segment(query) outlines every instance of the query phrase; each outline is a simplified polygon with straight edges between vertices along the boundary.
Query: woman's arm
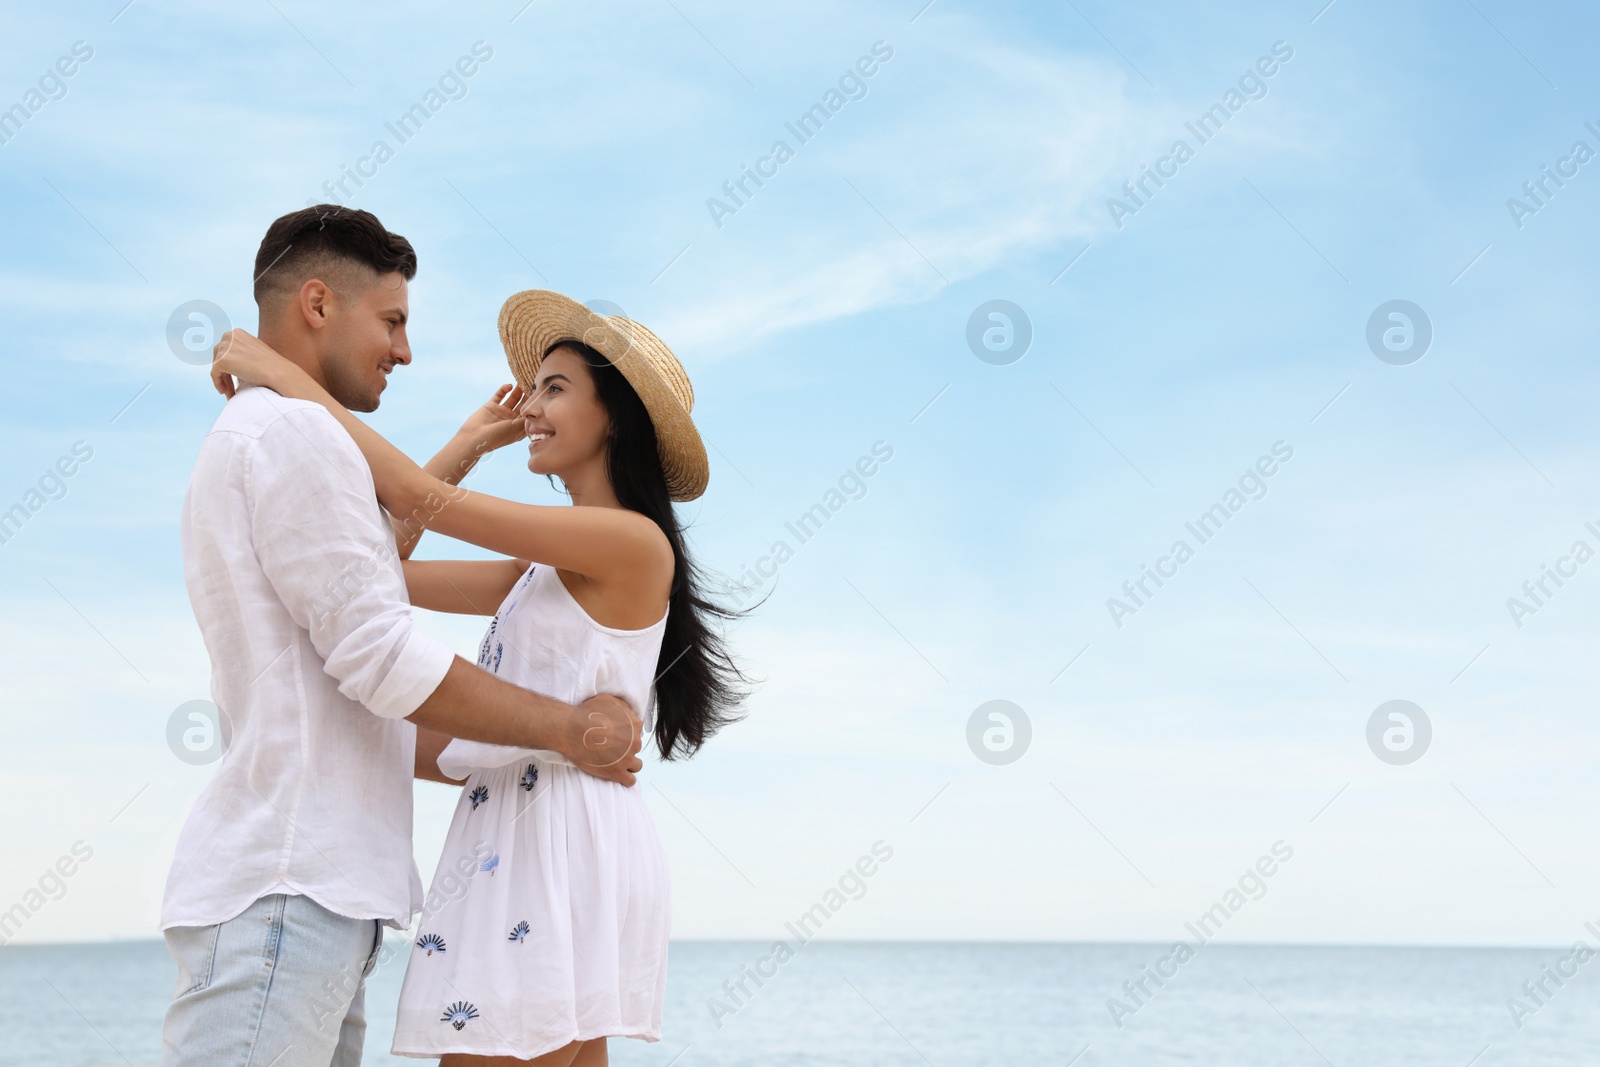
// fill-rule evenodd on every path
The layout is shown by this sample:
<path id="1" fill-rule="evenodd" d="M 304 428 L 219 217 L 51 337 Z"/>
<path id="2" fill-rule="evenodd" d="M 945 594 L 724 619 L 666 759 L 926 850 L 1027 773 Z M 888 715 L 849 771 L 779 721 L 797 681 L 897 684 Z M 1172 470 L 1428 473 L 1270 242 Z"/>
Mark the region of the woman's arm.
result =
<path id="1" fill-rule="evenodd" d="M 422 561 L 406 560 L 402 565 L 411 603 L 415 606 L 439 612 L 488 616 L 494 615 L 510 590 L 527 570 L 530 561 L 518 559 L 492 561 Z"/>
<path id="2" fill-rule="evenodd" d="M 234 329 L 217 346 L 223 353 L 212 365 L 212 377 L 219 391 L 231 396 L 232 376 L 274 389 L 282 395 L 320 403 L 341 423 L 361 450 L 371 469 L 379 501 L 400 521 L 436 531 L 515 558 L 532 560 L 577 573 L 604 585 L 631 584 L 643 576 L 651 586 L 659 588 L 663 602 L 672 579 L 675 559 L 664 534 L 648 517 L 626 510 L 601 507 L 528 505 L 465 490 L 434 477 L 337 402 L 312 377 L 246 331 Z M 659 611 L 641 623 L 649 626 Z"/>
<path id="3" fill-rule="evenodd" d="M 485 454 L 525 438 L 519 411 L 525 399 L 522 387 L 508 384 L 500 387 L 489 401 L 473 413 L 456 433 L 422 469 L 449 486 L 457 486 Z M 396 533 L 397 548 L 402 559 L 409 559 L 425 528 L 398 518 L 390 517 Z"/>

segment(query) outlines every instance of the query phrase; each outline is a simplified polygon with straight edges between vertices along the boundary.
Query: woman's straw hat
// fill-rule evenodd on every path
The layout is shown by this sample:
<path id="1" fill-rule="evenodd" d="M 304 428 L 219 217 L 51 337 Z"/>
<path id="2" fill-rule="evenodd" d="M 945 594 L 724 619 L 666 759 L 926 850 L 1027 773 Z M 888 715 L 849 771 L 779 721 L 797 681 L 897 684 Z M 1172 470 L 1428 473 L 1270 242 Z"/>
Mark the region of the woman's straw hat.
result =
<path id="1" fill-rule="evenodd" d="M 651 418 L 671 500 L 679 502 L 693 501 L 703 493 L 710 475 L 706 449 L 692 421 L 693 389 L 681 363 L 662 340 L 643 326 L 621 315 L 604 316 L 564 295 L 549 290 L 528 290 L 511 295 L 499 314 L 499 332 L 514 378 L 531 396 L 538 368 L 552 347 L 563 341 L 580 341 L 600 352 L 620 371 L 642 401 Z"/>

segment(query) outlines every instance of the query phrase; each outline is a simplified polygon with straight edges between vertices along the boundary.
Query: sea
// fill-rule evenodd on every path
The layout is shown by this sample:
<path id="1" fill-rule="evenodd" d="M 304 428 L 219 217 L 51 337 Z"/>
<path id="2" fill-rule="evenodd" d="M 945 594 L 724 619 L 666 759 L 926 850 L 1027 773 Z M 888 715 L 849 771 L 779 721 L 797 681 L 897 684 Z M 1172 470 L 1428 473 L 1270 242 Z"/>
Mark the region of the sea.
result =
<path id="1" fill-rule="evenodd" d="M 613 1064 L 688 1067 L 699 1065 L 1053 1065 L 1153 1067 L 1212 1064 L 1234 1067 L 1402 1067 L 1553 1067 L 1600 1064 L 1600 957 L 1579 959 L 1560 948 L 1493 948 L 1204 945 L 1181 962 L 1162 944 L 851 942 L 818 940 L 781 960 L 768 942 L 674 941 L 670 949 L 668 990 L 660 1042 L 613 1038 L 608 1048 Z M 0 947 L 0 1067 L 140 1067 L 159 1063 L 161 1021 L 177 972 L 161 941 Z M 397 939 L 388 944 L 368 986 L 367 1064 L 417 1063 L 388 1053 L 408 945 Z"/>

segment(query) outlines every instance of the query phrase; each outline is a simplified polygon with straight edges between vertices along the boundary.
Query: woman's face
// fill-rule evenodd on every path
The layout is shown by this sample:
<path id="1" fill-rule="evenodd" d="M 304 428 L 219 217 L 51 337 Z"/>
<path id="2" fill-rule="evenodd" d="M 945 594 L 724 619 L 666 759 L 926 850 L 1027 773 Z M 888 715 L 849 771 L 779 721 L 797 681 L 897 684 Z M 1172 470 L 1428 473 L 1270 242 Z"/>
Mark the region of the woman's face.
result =
<path id="1" fill-rule="evenodd" d="M 585 467 L 598 464 L 603 475 L 609 428 L 609 417 L 599 397 L 588 364 L 575 352 L 566 348 L 556 348 L 542 361 L 536 378 L 534 395 L 523 408 L 523 426 L 529 437 L 529 470 L 537 474 L 558 476 L 570 484 Z"/>

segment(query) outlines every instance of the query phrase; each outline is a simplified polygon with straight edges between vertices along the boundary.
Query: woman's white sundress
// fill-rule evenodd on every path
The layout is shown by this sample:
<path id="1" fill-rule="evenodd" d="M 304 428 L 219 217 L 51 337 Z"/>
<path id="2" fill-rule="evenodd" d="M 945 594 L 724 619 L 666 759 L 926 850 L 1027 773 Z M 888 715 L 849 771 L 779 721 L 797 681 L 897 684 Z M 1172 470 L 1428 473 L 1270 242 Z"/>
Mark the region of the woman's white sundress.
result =
<path id="1" fill-rule="evenodd" d="M 511 748 L 455 739 L 440 753 L 439 767 L 449 778 L 467 777 L 424 908 L 403 984 L 392 1051 L 399 1056 L 434 1057 L 449 1052 L 533 1058 L 575 1041 L 615 1035 L 659 1041 L 665 989 L 670 918 L 670 879 L 665 854 L 640 789 L 586 775 L 555 752 Z M 653 719 L 653 685 L 667 618 L 644 630 L 620 630 L 598 625 L 567 591 L 554 568 L 535 563 L 507 596 L 480 646 L 479 665 L 520 686 L 575 704 L 602 691 L 620 695 L 640 712 L 648 739 Z"/>

